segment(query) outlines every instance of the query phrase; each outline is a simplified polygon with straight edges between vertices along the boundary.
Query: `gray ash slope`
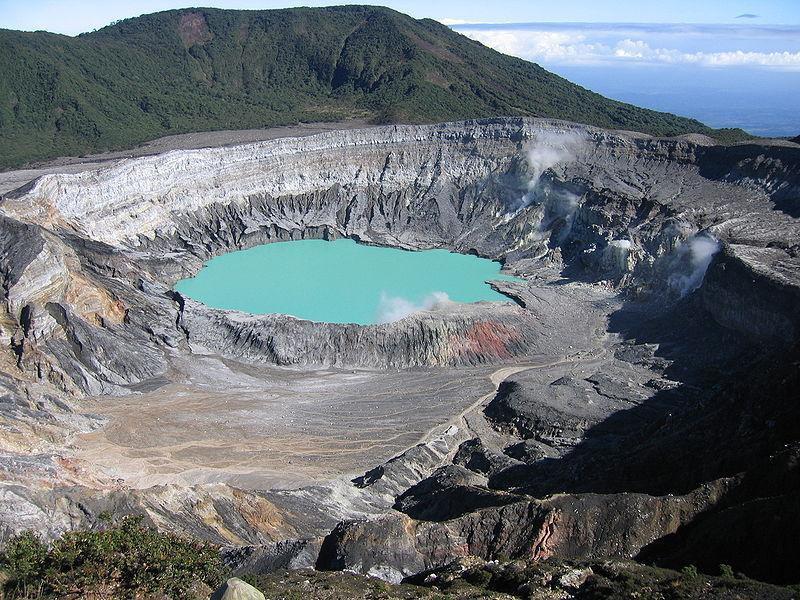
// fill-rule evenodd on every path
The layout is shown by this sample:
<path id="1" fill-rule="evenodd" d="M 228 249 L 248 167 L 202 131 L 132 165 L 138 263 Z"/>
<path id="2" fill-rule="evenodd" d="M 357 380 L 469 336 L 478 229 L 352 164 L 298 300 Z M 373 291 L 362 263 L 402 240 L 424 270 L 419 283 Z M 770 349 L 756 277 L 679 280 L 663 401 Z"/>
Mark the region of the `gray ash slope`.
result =
<path id="1" fill-rule="evenodd" d="M 757 577 L 783 582 L 800 580 L 789 558 L 798 552 L 798 335 L 800 331 L 800 148 L 789 144 L 720 146 L 701 136 L 665 139 L 533 119 L 497 119 L 461 123 L 352 130 L 217 149 L 182 150 L 70 175 L 47 175 L 7 195 L 2 202 L 4 375 L 2 521 L 9 532 L 33 526 L 48 534 L 93 523 L 101 510 L 142 513 L 159 526 L 234 545 L 230 560 L 263 568 L 306 565 L 350 569 L 396 579 L 444 564 L 459 555 L 582 558 L 621 556 L 713 569 L 722 561 Z M 495 371 L 500 388 L 420 444 L 353 481 L 339 480 L 297 490 L 249 491 L 222 485 L 127 490 L 62 454 L 64 439 L 100 425 L 80 408 L 84 395 L 130 394 L 174 377 L 170 362 L 199 351 L 250 364 L 383 369 L 484 368 Z M 415 249 L 441 247 L 497 259 L 526 283 L 496 283 L 517 302 L 435 309 L 380 327 L 334 325 L 209 309 L 170 291 L 176 279 L 194 273 L 210 256 L 270 241 L 345 236 L 369 243 Z"/>

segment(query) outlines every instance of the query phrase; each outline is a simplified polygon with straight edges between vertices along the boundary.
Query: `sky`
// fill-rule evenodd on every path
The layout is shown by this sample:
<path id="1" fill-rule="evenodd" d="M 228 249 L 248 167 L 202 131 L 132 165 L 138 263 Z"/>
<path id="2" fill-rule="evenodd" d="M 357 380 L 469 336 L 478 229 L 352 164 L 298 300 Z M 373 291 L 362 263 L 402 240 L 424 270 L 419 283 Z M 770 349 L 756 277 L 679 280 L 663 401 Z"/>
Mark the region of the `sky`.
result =
<path id="1" fill-rule="evenodd" d="M 298 0 L 294 2 L 263 0 L 196 0 L 187 2 L 176 0 L 0 0 L 0 28 L 48 31 L 73 35 L 101 27 L 114 20 L 167 9 L 195 6 L 212 6 L 222 8 L 262 9 L 301 5 L 308 6 L 321 6 L 333 4 L 383 4 L 418 18 L 429 17 L 449 24 L 467 22 L 493 23 L 570 22 L 641 23 L 697 23 L 740 24 L 744 23 L 800 25 L 800 0 L 672 0 L 665 2 L 634 0 L 505 0 L 486 1 L 454 0 L 393 0 L 361 2 Z"/>
<path id="2" fill-rule="evenodd" d="M 754 134 L 772 136 L 794 136 L 800 132 L 800 27 L 796 24 L 761 24 L 762 17 L 743 17 L 734 23 L 557 23 L 553 22 L 492 24 L 485 23 L 451 24 L 453 29 L 500 51 L 532 61 L 572 81 L 610 97 L 646 107 L 694 117 L 714 127 L 740 127 Z M 791 6 L 800 8 L 800 0 Z"/>
<path id="3" fill-rule="evenodd" d="M 529 60 L 584 86 L 616 99 L 698 118 L 713 126 L 739 126 L 761 135 L 795 135 L 800 132 L 800 111 L 795 109 L 800 92 L 800 0 L 671 0 L 665 3 L 639 0 L 505 0 L 485 1 L 429 0 L 386 0 L 381 3 L 418 18 L 434 18 L 461 33 L 505 53 Z M 260 0 L 155 0 L 119 1 L 0 0 L 0 28 L 48 31 L 72 35 L 99 28 L 115 20 L 167 9 L 201 5 L 223 8 L 262 9 L 297 5 L 320 6 L 349 2 L 302 0 L 295 2 Z"/>

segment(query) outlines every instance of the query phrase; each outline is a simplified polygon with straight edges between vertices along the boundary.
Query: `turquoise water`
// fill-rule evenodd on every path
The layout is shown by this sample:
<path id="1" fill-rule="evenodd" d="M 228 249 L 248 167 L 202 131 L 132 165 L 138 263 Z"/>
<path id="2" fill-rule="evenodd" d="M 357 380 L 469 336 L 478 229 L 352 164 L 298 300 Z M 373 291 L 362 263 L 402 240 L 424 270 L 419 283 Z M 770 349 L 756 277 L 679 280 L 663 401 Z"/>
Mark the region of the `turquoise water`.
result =
<path id="1" fill-rule="evenodd" d="M 273 243 L 222 255 L 209 261 L 195 277 L 177 282 L 176 291 L 215 308 L 238 310 L 255 314 L 279 313 L 315 321 L 368 324 L 393 321 L 413 312 L 447 300 L 456 302 L 509 301 L 507 297 L 491 289 L 484 281 L 515 278 L 499 274 L 500 266 L 497 262 L 438 249 L 414 252 L 358 244 L 351 240 L 343 239 L 335 241 L 309 240 Z"/>

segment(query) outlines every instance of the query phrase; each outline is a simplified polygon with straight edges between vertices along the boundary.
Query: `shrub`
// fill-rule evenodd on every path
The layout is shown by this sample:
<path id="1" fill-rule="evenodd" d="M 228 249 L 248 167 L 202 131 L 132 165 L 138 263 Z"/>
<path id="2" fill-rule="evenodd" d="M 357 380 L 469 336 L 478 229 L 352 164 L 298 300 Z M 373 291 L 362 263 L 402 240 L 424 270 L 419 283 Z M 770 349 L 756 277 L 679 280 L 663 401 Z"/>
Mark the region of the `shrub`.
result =
<path id="1" fill-rule="evenodd" d="M 463 573 L 463 579 L 475 587 L 483 588 L 488 585 L 492 578 L 492 574 L 485 570 L 480 568 L 472 568 L 474 569 L 469 569 Z"/>
<path id="2" fill-rule="evenodd" d="M 81 597 L 94 590 L 102 590 L 114 597 L 132 598 L 143 593 L 157 593 L 176 598 L 185 598 L 185 591 L 200 581 L 214 588 L 223 580 L 224 571 L 216 548 L 207 544 L 160 532 L 143 525 L 140 517 L 125 517 L 119 523 L 107 526 L 100 530 L 68 532 L 48 546 L 31 533 L 24 533 L 11 539 L 0 556 L 0 568 L 6 572 L 7 579 L 3 590 L 8 598 L 29 598 L 35 589 L 36 597 Z"/>
<path id="3" fill-rule="evenodd" d="M 377 113 L 373 121 L 376 125 L 388 125 L 402 123 L 404 119 L 401 109 L 395 105 L 389 105 L 381 108 Z"/>
<path id="4" fill-rule="evenodd" d="M 735 576 L 733 568 L 729 565 L 725 564 L 720 564 L 719 567 L 720 571 L 720 575 L 725 578 L 734 578 Z"/>
<path id="5" fill-rule="evenodd" d="M 695 579 L 698 575 L 698 571 L 696 566 L 692 565 L 688 565 L 681 568 L 681 572 L 685 577 L 689 579 Z"/>

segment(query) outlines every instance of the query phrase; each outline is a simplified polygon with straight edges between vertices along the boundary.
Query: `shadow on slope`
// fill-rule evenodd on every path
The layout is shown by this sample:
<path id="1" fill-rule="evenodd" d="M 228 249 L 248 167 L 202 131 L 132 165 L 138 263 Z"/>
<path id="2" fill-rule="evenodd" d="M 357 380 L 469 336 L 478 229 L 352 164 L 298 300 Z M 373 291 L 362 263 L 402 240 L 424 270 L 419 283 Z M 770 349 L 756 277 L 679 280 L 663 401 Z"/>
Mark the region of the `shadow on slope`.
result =
<path id="1" fill-rule="evenodd" d="M 783 583 L 799 579 L 791 557 L 800 552 L 800 521 L 797 510 L 800 487 L 798 461 L 800 454 L 800 408 L 796 389 L 800 389 L 800 346 L 767 350 L 716 324 L 702 307 L 696 294 L 656 318 L 645 318 L 649 306 L 630 304 L 611 316 L 609 330 L 620 334 L 627 341 L 616 348 L 616 358 L 635 362 L 641 344 L 658 344 L 657 357 L 670 361 L 663 375 L 681 385 L 660 391 L 637 406 L 615 413 L 588 430 L 580 443 L 561 458 L 544 458 L 530 464 L 512 466 L 490 477 L 489 487 L 541 497 L 561 493 L 642 493 L 654 495 L 685 494 L 706 482 L 729 478 L 721 500 L 675 534 L 649 545 L 640 558 L 677 566 L 691 563 L 712 571 L 723 562 L 759 578 Z"/>
<path id="2" fill-rule="evenodd" d="M 644 364 L 664 376 L 647 382 L 658 390 L 646 399 L 632 395 L 622 404 L 635 403 L 631 409 L 616 410 L 586 429 L 576 445 L 559 458 L 532 456 L 530 462 L 489 468 L 488 486 L 473 472 L 456 465 L 446 467 L 403 494 L 394 507 L 416 519 L 438 522 L 450 521 L 478 508 L 499 507 L 522 498 L 555 496 L 550 504 L 586 514 L 578 518 L 582 528 L 622 527 L 602 534 L 643 541 L 629 545 L 634 553 L 643 548 L 640 559 L 678 566 L 693 564 L 713 573 L 722 562 L 759 579 L 793 583 L 798 577 L 792 557 L 800 550 L 800 519 L 795 509 L 798 497 L 797 441 L 800 437 L 800 413 L 796 391 L 800 385 L 800 347 L 770 346 L 770 351 L 715 323 L 703 306 L 700 294 L 694 294 L 671 308 L 652 315 L 653 304 L 630 303 L 610 317 L 609 330 L 619 334 L 623 341 L 614 347 L 616 361 Z M 542 431 L 551 426 L 569 429 L 569 423 L 542 410 L 541 401 L 528 392 L 534 420 L 543 414 Z M 691 494 L 703 513 L 664 512 L 671 498 Z M 502 388 L 493 403 L 507 395 L 524 393 L 525 379 L 522 375 Z M 612 550 L 584 541 L 563 549 L 568 553 Z M 536 426 L 523 433 L 541 446 L 552 442 L 545 432 L 539 440 Z M 657 515 L 683 525 L 677 532 L 651 544 L 652 540 L 675 529 L 658 520 Z M 603 369 L 600 373 L 624 379 L 626 370 Z M 491 416 L 498 426 L 512 425 L 513 411 L 504 423 Z M 563 494 L 579 496 L 563 504 Z M 626 392 L 623 385 L 614 394 Z"/>

